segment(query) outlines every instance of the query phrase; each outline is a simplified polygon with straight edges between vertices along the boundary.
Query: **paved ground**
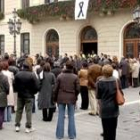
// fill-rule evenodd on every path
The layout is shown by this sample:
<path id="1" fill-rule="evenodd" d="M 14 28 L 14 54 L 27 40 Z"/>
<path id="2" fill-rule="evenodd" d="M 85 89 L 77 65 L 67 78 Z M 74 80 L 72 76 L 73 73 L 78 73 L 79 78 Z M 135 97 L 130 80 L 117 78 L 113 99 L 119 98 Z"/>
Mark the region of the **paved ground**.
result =
<path id="1" fill-rule="evenodd" d="M 117 140 L 140 140 L 140 113 L 139 94 L 140 88 L 131 88 L 124 90 L 124 91 L 126 99 L 126 104 L 122 107 L 120 107 L 120 115 L 118 124 L 117 135 Z M 55 132 L 57 117 L 57 111 L 55 114 L 52 122 L 43 122 L 42 120 L 41 113 L 39 110 L 37 113 L 33 115 L 33 123 L 36 130 L 35 132 L 28 134 L 27 135 L 24 131 L 25 117 L 25 113 L 23 116 L 21 131 L 18 133 L 15 132 L 14 127 L 14 120 L 15 116 L 13 114 L 13 121 L 9 123 L 5 123 L 4 125 L 4 129 L 0 132 L 0 140 L 55 140 Z M 102 137 L 100 137 L 100 133 L 102 132 L 101 122 L 99 117 L 90 116 L 88 115 L 88 111 L 82 111 L 78 109 L 76 111 L 76 118 L 77 136 L 77 140 L 102 140 Z M 66 117 L 65 134 L 65 140 L 68 140 L 67 135 L 67 119 Z M 79 109 L 80 103 L 80 97 L 78 103 L 78 107 Z"/>

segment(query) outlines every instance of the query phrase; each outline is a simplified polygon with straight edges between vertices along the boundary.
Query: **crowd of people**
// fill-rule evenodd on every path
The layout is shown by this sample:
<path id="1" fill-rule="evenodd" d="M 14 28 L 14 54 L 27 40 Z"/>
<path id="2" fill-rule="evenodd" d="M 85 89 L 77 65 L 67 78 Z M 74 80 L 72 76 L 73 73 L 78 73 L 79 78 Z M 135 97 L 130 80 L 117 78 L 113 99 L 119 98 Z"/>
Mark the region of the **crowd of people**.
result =
<path id="1" fill-rule="evenodd" d="M 51 122 L 57 106 L 58 108 L 58 118 L 56 130 L 56 139 L 63 139 L 64 135 L 64 127 L 65 111 L 67 106 L 69 122 L 68 123 L 68 136 L 71 140 L 76 138 L 76 132 L 75 121 L 74 116 L 76 107 L 76 103 L 78 99 L 78 94 L 82 95 L 81 96 L 81 104 L 80 109 L 85 110 L 90 110 L 89 115 L 93 116 L 100 115 L 103 129 L 103 140 L 116 140 L 116 134 L 117 122 L 119 114 L 119 107 L 115 100 L 117 88 L 116 87 L 116 82 L 118 83 L 120 90 L 127 88 L 130 86 L 134 87 L 138 87 L 140 79 L 139 60 L 134 58 L 127 58 L 123 57 L 119 62 L 118 57 L 114 56 L 112 58 L 108 55 L 102 53 L 100 56 L 94 55 L 96 54 L 86 56 L 82 54 L 78 56 L 68 56 L 68 54 L 64 54 L 66 56 L 57 58 L 46 55 L 45 57 L 36 54 L 35 59 L 32 58 L 26 54 L 20 57 L 21 58 L 16 58 L 12 55 L 10 56 L 6 53 L 0 61 L 0 126 L 0 130 L 4 129 L 3 128 L 3 122 L 11 122 L 12 113 L 15 112 L 15 128 L 16 132 L 20 132 L 20 124 L 24 107 L 25 107 L 26 117 L 25 132 L 29 133 L 35 130 L 32 126 L 32 113 L 36 111 L 36 105 L 35 94 L 37 94 L 38 102 L 38 109 L 42 110 L 42 120 L 46 122 Z"/>

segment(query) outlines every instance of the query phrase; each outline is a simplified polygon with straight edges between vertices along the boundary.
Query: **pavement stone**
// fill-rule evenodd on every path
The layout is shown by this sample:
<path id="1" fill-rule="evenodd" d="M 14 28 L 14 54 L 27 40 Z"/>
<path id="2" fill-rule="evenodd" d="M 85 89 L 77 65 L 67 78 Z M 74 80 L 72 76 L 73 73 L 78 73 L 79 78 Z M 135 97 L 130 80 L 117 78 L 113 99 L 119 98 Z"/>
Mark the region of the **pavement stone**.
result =
<path id="1" fill-rule="evenodd" d="M 139 94 L 140 88 L 129 88 L 124 90 L 125 98 L 126 98 L 126 102 L 132 102 L 132 104 L 128 104 L 121 107 L 120 108 L 120 114 L 118 122 L 117 135 L 117 136 L 116 140 L 140 140 L 140 104 L 139 102 L 133 103 L 133 101 L 137 101 L 140 99 Z M 42 116 L 41 111 L 37 111 L 37 113 L 33 114 L 33 127 L 35 127 L 36 131 L 29 134 L 25 134 L 25 113 L 23 114 L 23 118 L 21 122 L 22 126 L 21 125 L 21 130 L 19 133 L 15 132 L 14 121 L 15 117 L 14 113 L 12 117 L 12 122 L 6 123 L 4 123 L 4 128 L 0 133 L 0 140 L 55 140 L 55 132 L 57 120 L 57 110 L 54 116 L 53 121 L 51 122 L 43 122 L 42 120 Z M 99 117 L 97 116 L 92 116 L 88 115 L 88 111 L 83 111 L 79 109 L 80 105 L 80 96 L 77 104 L 78 108 L 77 110 L 76 108 L 76 116 L 75 114 L 76 121 L 77 135 L 77 139 L 75 140 L 102 140 L 102 137 L 99 135 L 102 131 L 101 122 Z M 68 119 L 66 115 L 65 122 L 65 136 L 64 140 L 68 140 L 67 131 L 67 129 Z"/>

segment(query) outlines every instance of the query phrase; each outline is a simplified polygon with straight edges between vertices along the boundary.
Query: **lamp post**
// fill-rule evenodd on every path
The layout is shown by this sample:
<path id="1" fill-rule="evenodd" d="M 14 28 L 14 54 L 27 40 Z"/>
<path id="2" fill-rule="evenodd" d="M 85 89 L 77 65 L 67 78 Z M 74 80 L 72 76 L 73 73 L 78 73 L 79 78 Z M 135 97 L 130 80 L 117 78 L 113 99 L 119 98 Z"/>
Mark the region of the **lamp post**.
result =
<path id="1" fill-rule="evenodd" d="M 9 19 L 8 26 L 9 24 L 9 32 L 12 36 L 13 34 L 14 40 L 14 51 L 13 51 L 15 58 L 17 56 L 16 49 L 16 35 L 20 34 L 21 26 L 22 23 L 21 23 L 20 19 L 17 19 L 17 12 L 15 8 L 14 9 L 13 13 L 12 11 L 13 15 L 13 19 Z"/>
<path id="2" fill-rule="evenodd" d="M 134 22 L 136 22 L 140 27 L 140 0 L 137 0 L 137 2 L 138 6 L 134 9 L 133 14 L 133 18 Z"/>

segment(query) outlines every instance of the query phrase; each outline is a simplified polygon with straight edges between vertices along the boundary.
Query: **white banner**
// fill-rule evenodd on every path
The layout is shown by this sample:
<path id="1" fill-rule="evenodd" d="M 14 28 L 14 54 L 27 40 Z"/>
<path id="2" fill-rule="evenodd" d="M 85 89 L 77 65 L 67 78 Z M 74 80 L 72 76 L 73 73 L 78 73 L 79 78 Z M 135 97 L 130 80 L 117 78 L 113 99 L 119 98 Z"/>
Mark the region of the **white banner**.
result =
<path id="1" fill-rule="evenodd" d="M 86 19 L 87 15 L 88 6 L 89 2 L 89 0 L 75 0 L 75 20 L 79 20 Z"/>

